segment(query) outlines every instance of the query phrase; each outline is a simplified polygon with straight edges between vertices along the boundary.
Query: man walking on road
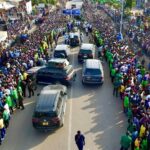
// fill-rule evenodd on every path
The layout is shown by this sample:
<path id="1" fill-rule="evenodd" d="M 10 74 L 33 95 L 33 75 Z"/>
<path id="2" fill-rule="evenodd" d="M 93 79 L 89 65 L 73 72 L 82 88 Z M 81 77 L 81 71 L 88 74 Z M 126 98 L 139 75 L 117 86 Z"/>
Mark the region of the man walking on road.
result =
<path id="1" fill-rule="evenodd" d="M 77 134 L 75 136 L 75 141 L 78 148 L 78 150 L 83 150 L 83 146 L 85 145 L 85 138 L 81 133 L 81 131 L 77 131 Z"/>

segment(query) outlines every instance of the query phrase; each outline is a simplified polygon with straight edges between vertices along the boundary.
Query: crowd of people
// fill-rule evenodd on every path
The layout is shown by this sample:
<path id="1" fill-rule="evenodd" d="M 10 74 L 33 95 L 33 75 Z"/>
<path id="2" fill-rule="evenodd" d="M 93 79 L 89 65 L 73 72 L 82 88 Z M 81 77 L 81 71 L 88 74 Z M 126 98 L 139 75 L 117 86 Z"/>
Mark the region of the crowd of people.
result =
<path id="1" fill-rule="evenodd" d="M 65 16 L 61 15 L 59 11 L 56 10 L 42 17 L 43 22 L 37 25 L 37 29 L 33 33 L 29 34 L 27 31 L 25 34 L 23 30 L 23 35 L 20 40 L 10 47 L 5 48 L 2 43 L 0 46 L 1 47 L 0 68 L 1 66 L 0 73 L 0 145 L 5 138 L 6 130 L 9 126 L 9 122 L 15 110 L 20 109 L 24 110 L 24 105 L 23 103 L 24 99 L 27 95 L 26 91 L 28 90 L 28 97 L 34 96 L 34 88 L 32 78 L 28 75 L 26 71 L 34 66 L 41 65 L 43 61 L 49 60 L 49 49 L 53 47 L 53 42 L 57 43 L 58 38 L 61 34 L 66 24 L 67 19 Z M 13 27 L 13 29 L 17 31 L 15 32 L 11 29 L 7 29 L 10 30 L 17 35 L 18 34 L 22 34 L 21 28 L 27 27 L 28 26 L 20 27 L 20 21 L 18 22 L 14 22 L 10 28 Z M 50 48 L 49 43 L 51 46 Z"/>
<path id="2" fill-rule="evenodd" d="M 129 17 L 126 19 L 124 19 L 124 22 L 126 22 L 124 26 L 124 30 L 126 34 L 129 38 L 131 44 L 129 45 L 135 46 L 135 49 L 133 49 L 139 53 L 139 55 L 143 55 L 143 54 L 147 56 L 149 60 L 150 57 L 150 33 L 149 20 L 149 16 L 145 14 L 135 13 L 134 15 L 129 18 Z M 116 18 L 115 15 L 111 9 L 103 6 L 104 7 L 102 7 L 109 16 L 111 16 L 112 19 Z M 150 60 L 148 68 L 150 68 Z M 117 20 L 118 24 L 120 21 L 120 20 Z M 120 19 L 120 17 L 118 18 Z"/>
<path id="3" fill-rule="evenodd" d="M 128 117 L 128 125 L 126 134 L 122 136 L 120 142 L 121 146 L 120 150 L 127 150 L 131 147 L 132 150 L 150 150 L 150 74 L 148 70 L 146 70 L 142 63 L 138 59 L 137 55 L 134 52 L 129 46 L 128 40 L 119 40 L 111 19 L 109 17 L 105 17 L 103 10 L 101 10 L 96 14 L 86 14 L 87 20 L 92 22 L 94 28 L 93 35 L 97 46 L 102 48 L 102 52 L 101 55 L 105 58 L 108 63 L 110 71 L 110 76 L 114 87 L 113 91 L 113 95 L 120 98 L 122 102 L 124 114 Z M 86 5 L 86 9 L 90 10 L 92 6 Z M 102 39 L 102 42 L 98 42 L 100 41 L 96 39 Z M 147 34 L 147 31 L 144 32 Z"/>
<path id="4" fill-rule="evenodd" d="M 104 56 L 108 63 L 110 70 L 110 75 L 114 88 L 113 92 L 114 96 L 119 96 L 122 101 L 124 113 L 128 116 L 128 121 L 127 134 L 121 137 L 121 150 L 127 150 L 131 145 L 133 150 L 150 150 L 150 81 L 150 74 L 138 60 L 136 55 L 130 48 L 126 40 L 121 41 L 117 39 L 117 34 L 111 19 L 104 14 L 103 10 L 100 10 L 95 13 L 92 5 L 91 5 L 86 2 L 84 5 L 85 12 L 84 15 L 85 20 L 87 20 L 92 27 L 93 31 L 92 37 L 93 39 L 100 38 L 99 42 L 97 46 L 102 48 L 102 52 L 101 55 Z M 26 71 L 32 67 L 41 64 L 41 59 L 48 60 L 49 56 L 49 48 L 53 49 L 53 42 L 57 43 L 58 38 L 65 29 L 66 23 L 68 22 L 68 18 L 60 14 L 60 12 L 56 10 L 47 15 L 42 17 L 42 23 L 37 26 L 37 30 L 29 35 L 26 31 L 26 33 L 28 36 L 24 39 L 17 43 L 11 47 L 5 48 L 1 45 L 0 45 L 3 50 L 1 52 L 0 63 L 1 67 L 0 74 L 0 132 L 0 145 L 5 137 L 6 132 L 6 128 L 8 128 L 10 119 L 15 109 L 24 109 L 23 100 L 27 96 L 26 89 L 28 89 L 29 98 L 34 95 L 33 84 Z M 147 30 L 141 31 L 149 35 Z M 139 32 L 142 30 L 136 30 Z M 149 45 L 149 41 L 143 40 L 148 42 Z"/>

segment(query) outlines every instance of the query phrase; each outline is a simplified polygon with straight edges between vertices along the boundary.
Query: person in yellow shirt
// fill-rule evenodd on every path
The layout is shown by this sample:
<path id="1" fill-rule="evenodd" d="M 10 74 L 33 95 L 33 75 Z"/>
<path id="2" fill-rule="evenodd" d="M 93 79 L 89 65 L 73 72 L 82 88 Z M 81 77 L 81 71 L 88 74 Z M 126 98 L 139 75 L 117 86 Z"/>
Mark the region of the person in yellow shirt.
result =
<path id="1" fill-rule="evenodd" d="M 134 150 L 140 150 L 140 146 L 141 140 L 139 137 L 137 137 L 134 143 Z"/>
<path id="2" fill-rule="evenodd" d="M 4 124 L 4 121 L 1 115 L 0 118 L 0 145 L 3 139 L 4 140 L 6 132 Z"/>
<path id="3" fill-rule="evenodd" d="M 142 138 L 145 134 L 146 132 L 146 127 L 143 125 L 141 125 L 140 130 L 139 136 Z"/>
<path id="4" fill-rule="evenodd" d="M 23 75 L 23 80 L 27 80 L 28 73 L 24 72 Z"/>
<path id="5" fill-rule="evenodd" d="M 122 83 L 119 89 L 120 94 L 120 98 L 123 99 L 124 91 L 125 91 L 125 87 Z"/>

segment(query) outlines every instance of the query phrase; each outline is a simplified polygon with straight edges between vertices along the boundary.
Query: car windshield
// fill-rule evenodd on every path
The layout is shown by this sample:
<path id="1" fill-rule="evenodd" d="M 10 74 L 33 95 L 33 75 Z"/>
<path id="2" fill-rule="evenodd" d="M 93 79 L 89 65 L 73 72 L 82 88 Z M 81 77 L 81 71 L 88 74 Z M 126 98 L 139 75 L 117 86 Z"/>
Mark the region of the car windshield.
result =
<path id="1" fill-rule="evenodd" d="M 85 71 L 85 75 L 101 75 L 101 73 L 100 69 L 86 69 Z"/>
<path id="2" fill-rule="evenodd" d="M 93 52 L 90 50 L 85 49 L 87 50 L 84 49 L 81 49 L 80 52 L 82 54 L 91 54 Z"/>

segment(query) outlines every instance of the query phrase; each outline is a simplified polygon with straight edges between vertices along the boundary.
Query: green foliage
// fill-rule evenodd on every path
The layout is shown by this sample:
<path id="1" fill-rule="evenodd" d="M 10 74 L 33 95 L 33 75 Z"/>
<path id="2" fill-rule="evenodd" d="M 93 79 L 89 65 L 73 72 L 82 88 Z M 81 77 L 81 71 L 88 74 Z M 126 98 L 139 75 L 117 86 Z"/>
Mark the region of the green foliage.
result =
<path id="1" fill-rule="evenodd" d="M 57 1 L 58 0 L 32 0 L 33 5 L 38 5 L 40 3 L 49 4 L 56 5 Z"/>
<path id="2" fill-rule="evenodd" d="M 125 3 L 125 8 L 127 8 L 131 9 L 136 6 L 136 0 L 126 0 Z"/>

